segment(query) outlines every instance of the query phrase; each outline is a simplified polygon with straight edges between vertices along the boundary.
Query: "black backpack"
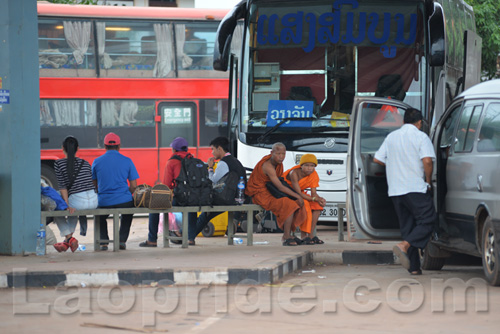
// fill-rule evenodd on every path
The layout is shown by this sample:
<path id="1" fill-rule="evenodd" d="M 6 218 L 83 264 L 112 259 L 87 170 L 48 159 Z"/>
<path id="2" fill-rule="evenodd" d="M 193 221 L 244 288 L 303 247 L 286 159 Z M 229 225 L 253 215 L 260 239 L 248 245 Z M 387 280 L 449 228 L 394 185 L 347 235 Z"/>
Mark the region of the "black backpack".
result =
<path id="1" fill-rule="evenodd" d="M 205 164 L 202 160 L 195 158 L 189 153 L 186 157 L 182 158 L 175 155 L 172 157 L 181 161 L 181 169 L 179 175 L 175 180 L 174 197 L 178 206 L 201 206 L 212 205 L 212 182 L 209 178 L 207 166 Z"/>
<path id="2" fill-rule="evenodd" d="M 234 171 L 228 171 L 220 180 L 213 184 L 213 205 L 236 205 L 235 198 L 237 194 L 237 187 L 239 182 L 239 178 L 238 174 Z"/>

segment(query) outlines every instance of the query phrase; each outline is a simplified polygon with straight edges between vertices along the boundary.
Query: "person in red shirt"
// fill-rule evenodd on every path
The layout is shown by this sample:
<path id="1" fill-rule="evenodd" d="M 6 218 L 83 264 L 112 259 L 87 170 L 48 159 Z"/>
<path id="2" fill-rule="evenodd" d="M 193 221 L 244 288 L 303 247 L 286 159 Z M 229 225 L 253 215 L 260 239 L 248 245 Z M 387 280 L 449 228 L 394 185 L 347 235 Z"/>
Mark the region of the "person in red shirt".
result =
<path id="1" fill-rule="evenodd" d="M 186 139 L 182 137 L 176 137 L 169 146 L 172 148 L 172 155 L 166 163 L 163 176 L 162 183 L 166 185 L 172 190 L 175 186 L 175 180 L 179 175 L 181 168 L 181 159 L 191 154 L 188 151 L 188 143 Z M 141 247 L 157 247 L 157 241 L 159 221 L 159 214 L 149 214 L 149 226 L 148 239 L 138 245 Z M 197 218 L 196 213 L 188 213 L 188 221 L 196 223 Z M 176 200 L 174 196 L 172 205 L 176 207 Z"/>

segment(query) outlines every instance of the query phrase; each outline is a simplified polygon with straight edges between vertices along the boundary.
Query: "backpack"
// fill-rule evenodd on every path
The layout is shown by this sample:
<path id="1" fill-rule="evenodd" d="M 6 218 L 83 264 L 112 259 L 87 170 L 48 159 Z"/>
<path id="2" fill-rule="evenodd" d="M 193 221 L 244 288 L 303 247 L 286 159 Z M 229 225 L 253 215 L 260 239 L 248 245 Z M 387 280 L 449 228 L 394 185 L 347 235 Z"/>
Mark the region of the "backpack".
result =
<path id="1" fill-rule="evenodd" d="M 214 205 L 236 205 L 235 199 L 237 192 L 237 187 L 239 182 L 239 178 L 238 174 L 234 171 L 228 171 L 220 180 L 213 184 L 213 189 L 212 193 Z"/>
<path id="2" fill-rule="evenodd" d="M 175 180 L 174 197 L 178 206 L 201 206 L 212 205 L 212 182 L 209 178 L 207 166 L 205 164 L 202 160 L 195 158 L 190 154 L 183 158 L 173 155 L 175 156 L 171 157 L 181 161 L 181 169 L 179 175 Z"/>

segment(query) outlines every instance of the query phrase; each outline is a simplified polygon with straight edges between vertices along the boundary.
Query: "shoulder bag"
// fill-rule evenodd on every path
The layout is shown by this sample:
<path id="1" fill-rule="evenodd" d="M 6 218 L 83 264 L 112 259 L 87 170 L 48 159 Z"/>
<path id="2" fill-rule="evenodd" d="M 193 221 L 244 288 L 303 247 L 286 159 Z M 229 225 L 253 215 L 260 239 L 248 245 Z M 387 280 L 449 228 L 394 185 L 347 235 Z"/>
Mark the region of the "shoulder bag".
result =
<path id="1" fill-rule="evenodd" d="M 293 200 L 296 200 L 296 198 L 287 194 L 286 194 L 281 191 L 270 181 L 266 183 L 266 187 L 273 197 L 278 198 L 288 197 L 289 198 Z M 289 186 L 289 184 L 285 181 L 283 177 L 279 177 L 279 179 L 283 186 L 284 186 L 295 192 L 295 190 Z"/>
<path id="2" fill-rule="evenodd" d="M 150 186 L 146 184 L 141 184 L 143 185 L 138 185 L 133 194 L 133 199 L 135 208 L 136 207 L 148 207 L 150 199 L 151 193 L 151 186 Z"/>
<path id="3" fill-rule="evenodd" d="M 172 207 L 172 203 L 173 191 L 169 189 L 167 185 L 159 183 L 152 187 L 150 192 L 149 205 L 148 204 L 149 209 L 155 209 L 159 210 L 171 208 Z"/>

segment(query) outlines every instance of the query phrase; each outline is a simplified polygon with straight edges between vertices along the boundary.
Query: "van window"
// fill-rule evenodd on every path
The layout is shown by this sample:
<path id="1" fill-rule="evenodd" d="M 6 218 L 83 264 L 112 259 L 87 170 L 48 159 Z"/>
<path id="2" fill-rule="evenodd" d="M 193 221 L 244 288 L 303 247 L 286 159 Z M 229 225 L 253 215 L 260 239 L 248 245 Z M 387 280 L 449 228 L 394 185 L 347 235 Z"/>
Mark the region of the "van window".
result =
<path id="1" fill-rule="evenodd" d="M 491 103 L 485 111 L 485 115 L 481 127 L 478 140 L 477 149 L 480 152 L 491 152 L 500 151 L 500 103 Z"/>
<path id="2" fill-rule="evenodd" d="M 459 117 L 462 104 L 460 104 L 453 109 L 447 117 L 446 121 L 444 123 L 443 128 L 441 133 L 440 144 L 440 148 L 450 147 L 453 141 L 453 134 Z"/>
<path id="3" fill-rule="evenodd" d="M 470 152 L 472 149 L 476 135 L 478 125 L 482 110 L 482 105 L 470 105 L 465 107 L 461 116 L 456 136 L 457 140 L 455 146 L 455 152 Z"/>

